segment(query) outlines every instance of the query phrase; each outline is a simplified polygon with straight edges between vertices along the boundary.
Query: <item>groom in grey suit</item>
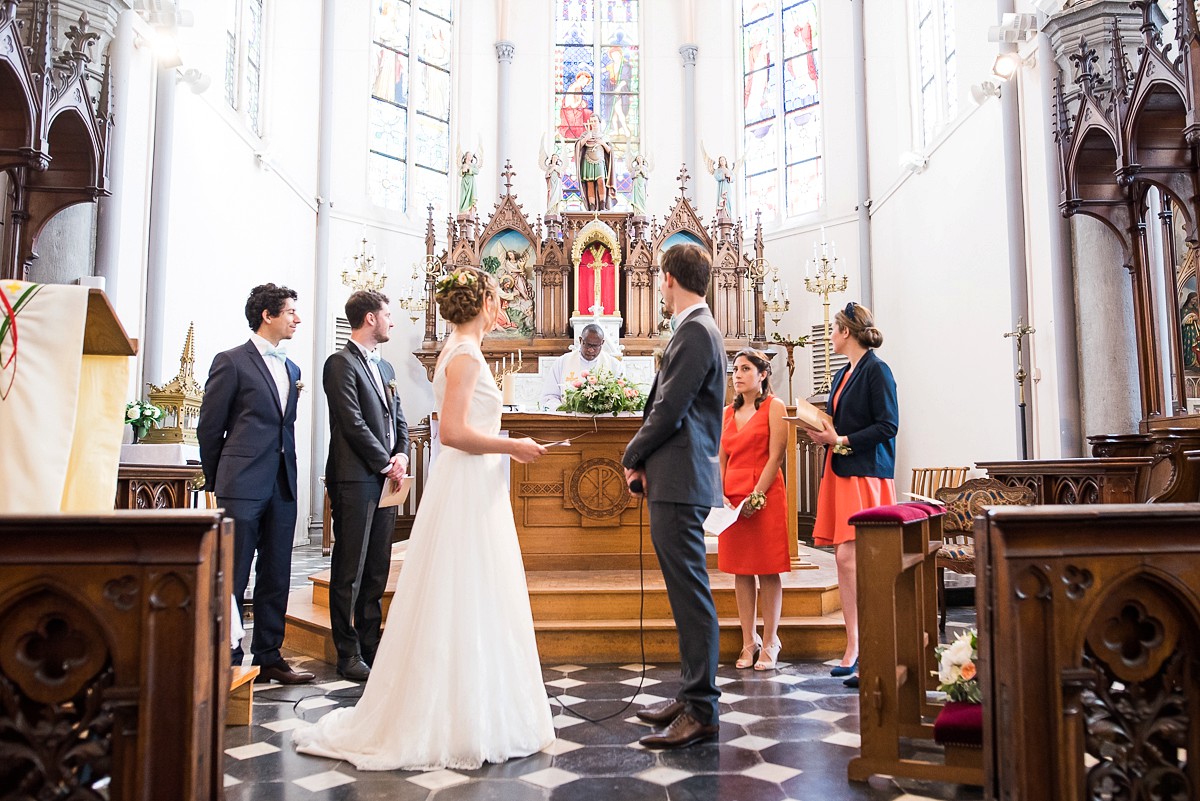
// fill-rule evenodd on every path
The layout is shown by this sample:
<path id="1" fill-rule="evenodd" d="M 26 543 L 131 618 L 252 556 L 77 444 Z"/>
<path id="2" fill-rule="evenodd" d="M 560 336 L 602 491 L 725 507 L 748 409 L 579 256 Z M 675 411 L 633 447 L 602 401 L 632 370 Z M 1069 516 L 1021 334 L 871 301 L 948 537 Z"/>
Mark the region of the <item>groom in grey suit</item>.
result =
<path id="1" fill-rule="evenodd" d="M 323 385 L 329 404 L 330 442 L 325 477 L 330 499 L 334 537 L 330 583 L 330 615 L 332 635 L 338 654 L 337 671 L 344 678 L 357 681 L 366 680 L 381 638 L 382 600 L 390 567 L 391 546 L 396 517 L 396 507 L 378 508 L 385 480 L 402 480 L 408 468 L 408 431 L 396 390 L 395 373 L 391 365 L 377 354 L 378 345 L 388 341 L 392 322 L 387 296 L 375 291 L 356 291 L 348 298 L 345 309 L 353 334 L 344 349 L 331 355 L 324 364 Z"/>
<path id="2" fill-rule="evenodd" d="M 676 699 L 638 711 L 639 719 L 667 727 L 665 731 L 641 738 L 641 744 L 649 748 L 679 748 L 718 735 L 718 691 L 716 684 L 719 628 L 707 572 L 703 523 L 710 509 L 723 503 L 718 458 L 726 380 L 726 358 L 722 336 L 705 301 L 712 269 L 710 257 L 699 246 L 689 244 L 672 247 L 663 255 L 661 292 L 675 328 L 648 396 L 641 428 L 629 442 L 622 460 L 631 490 L 648 497 L 651 537 L 663 575 L 679 638 L 682 686 Z"/>

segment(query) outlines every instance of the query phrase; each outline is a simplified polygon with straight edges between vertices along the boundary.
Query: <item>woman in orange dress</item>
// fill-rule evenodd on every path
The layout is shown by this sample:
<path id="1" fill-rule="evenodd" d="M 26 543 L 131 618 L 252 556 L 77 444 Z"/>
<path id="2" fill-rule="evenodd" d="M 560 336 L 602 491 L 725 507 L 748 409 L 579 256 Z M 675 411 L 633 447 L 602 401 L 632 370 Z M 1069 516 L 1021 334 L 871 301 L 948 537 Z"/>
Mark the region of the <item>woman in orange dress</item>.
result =
<path id="1" fill-rule="evenodd" d="M 781 467 L 783 463 L 787 437 L 784 402 L 770 394 L 769 377 L 771 370 L 767 357 L 758 350 L 740 350 L 733 362 L 733 386 L 737 397 L 725 410 L 719 460 L 726 505 L 732 508 L 744 501 L 740 518 L 720 535 L 718 546 L 718 569 L 735 576 L 735 592 L 743 636 L 743 647 L 735 667 L 774 670 L 781 646 L 778 634 L 782 603 L 782 574 L 790 571 L 785 497 Z M 756 632 L 757 606 L 762 609 L 763 635 L 760 640 Z"/>
<path id="2" fill-rule="evenodd" d="M 835 375 L 830 390 L 833 426 L 811 434 L 812 439 L 828 446 L 825 468 L 820 485 L 813 536 L 816 545 L 833 545 L 847 635 L 847 646 L 840 664 L 831 670 L 832 676 L 850 676 L 857 671 L 858 650 L 855 530 L 847 520 L 859 510 L 896 503 L 894 480 L 895 438 L 899 423 L 897 389 L 890 368 L 874 353 L 884 340 L 868 308 L 852 302 L 836 315 L 831 335 L 833 351 L 847 357 L 850 363 Z M 857 686 L 857 675 L 847 680 L 847 686 Z"/>

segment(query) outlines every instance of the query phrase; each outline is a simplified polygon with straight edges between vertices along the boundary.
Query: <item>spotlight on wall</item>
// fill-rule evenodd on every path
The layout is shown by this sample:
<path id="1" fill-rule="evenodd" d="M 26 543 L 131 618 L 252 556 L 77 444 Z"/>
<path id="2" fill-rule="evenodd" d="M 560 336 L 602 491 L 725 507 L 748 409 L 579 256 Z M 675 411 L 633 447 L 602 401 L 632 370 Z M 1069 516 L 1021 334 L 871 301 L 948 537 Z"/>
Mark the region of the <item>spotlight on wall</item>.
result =
<path id="1" fill-rule="evenodd" d="M 1001 94 L 1001 89 L 999 85 L 991 81 L 984 81 L 979 84 L 971 85 L 970 92 L 972 100 L 976 105 L 982 105 L 990 97 L 1000 98 Z"/>
<path id="2" fill-rule="evenodd" d="M 1002 81 L 1006 81 L 1012 78 L 1020 68 L 1022 63 L 1021 57 L 1015 53 L 1009 52 L 997 55 L 992 68 L 992 72 L 994 76 Z"/>
<path id="3" fill-rule="evenodd" d="M 187 68 L 182 71 L 179 76 L 179 82 L 188 85 L 192 92 L 196 94 L 202 94 L 211 86 L 211 76 L 207 73 L 195 68 Z"/>

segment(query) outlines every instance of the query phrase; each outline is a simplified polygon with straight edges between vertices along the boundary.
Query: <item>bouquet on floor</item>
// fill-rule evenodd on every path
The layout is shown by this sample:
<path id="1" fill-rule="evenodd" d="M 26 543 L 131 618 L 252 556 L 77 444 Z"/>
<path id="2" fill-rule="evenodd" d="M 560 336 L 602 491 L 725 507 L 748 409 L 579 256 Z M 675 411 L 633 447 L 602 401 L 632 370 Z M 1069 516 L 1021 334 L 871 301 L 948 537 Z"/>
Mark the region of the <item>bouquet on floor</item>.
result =
<path id="1" fill-rule="evenodd" d="M 939 663 L 938 675 L 940 691 L 945 692 L 950 701 L 981 703 L 981 692 L 977 678 L 977 665 L 978 655 L 977 632 L 974 628 L 957 635 L 952 643 L 938 646 L 936 652 Z"/>
<path id="2" fill-rule="evenodd" d="M 641 411 L 645 405 L 646 398 L 633 383 L 624 378 L 616 376 L 608 370 L 602 368 L 594 371 L 583 370 L 578 376 L 568 375 L 565 383 L 567 388 L 558 410 L 590 414 L 611 414 L 615 416 L 620 412 L 633 411 Z"/>

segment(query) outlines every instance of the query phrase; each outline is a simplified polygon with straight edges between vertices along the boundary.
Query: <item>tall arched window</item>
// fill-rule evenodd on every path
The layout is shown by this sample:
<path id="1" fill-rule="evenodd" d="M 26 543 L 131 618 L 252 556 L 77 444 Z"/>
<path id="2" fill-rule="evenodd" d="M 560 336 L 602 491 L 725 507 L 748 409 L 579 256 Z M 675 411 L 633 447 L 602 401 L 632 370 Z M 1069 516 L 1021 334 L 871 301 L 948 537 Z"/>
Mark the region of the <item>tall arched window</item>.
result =
<path id="1" fill-rule="evenodd" d="M 744 85 L 743 150 L 745 161 L 745 208 L 749 213 L 760 209 L 766 219 L 778 219 L 817 211 L 824 199 L 823 144 L 820 93 L 819 28 L 817 0 L 742 0 L 742 34 Z"/>
<path id="2" fill-rule="evenodd" d="M 614 145 L 614 184 L 618 194 L 618 208 L 626 209 L 633 186 L 628 165 L 630 151 L 640 151 L 640 89 L 639 0 L 555 0 L 555 100 L 553 121 L 565 162 L 573 165 L 573 144 L 587 128 L 588 120 L 593 116 L 599 117 L 602 131 Z M 577 177 L 572 166 L 563 182 L 567 210 L 583 209 Z"/>
<path id="3" fill-rule="evenodd" d="M 225 82 L 224 93 L 227 104 L 242 116 L 250 129 L 260 137 L 263 133 L 263 123 L 261 111 L 261 97 L 264 49 L 264 0 L 226 0 Z"/>
<path id="4" fill-rule="evenodd" d="M 919 137 L 921 146 L 930 144 L 939 130 L 957 115 L 957 87 L 954 0 L 916 0 L 914 5 L 916 32 L 916 62 L 919 114 Z"/>
<path id="5" fill-rule="evenodd" d="M 449 205 L 450 84 L 452 23 L 452 0 L 373 0 L 369 129 L 368 188 L 372 202 L 389 209 L 405 211 L 414 219 L 424 219 L 428 205 L 433 204 L 435 217 L 442 217 Z"/>

